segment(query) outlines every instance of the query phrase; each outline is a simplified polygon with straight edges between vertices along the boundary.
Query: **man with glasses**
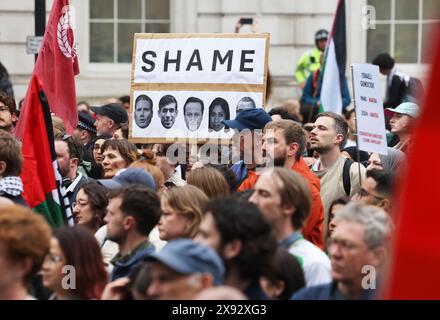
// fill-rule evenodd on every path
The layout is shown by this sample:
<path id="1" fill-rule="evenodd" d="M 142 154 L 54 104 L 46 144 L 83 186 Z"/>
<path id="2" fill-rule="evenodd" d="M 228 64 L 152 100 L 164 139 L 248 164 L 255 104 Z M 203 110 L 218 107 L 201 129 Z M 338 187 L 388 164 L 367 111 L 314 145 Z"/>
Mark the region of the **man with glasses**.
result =
<path id="1" fill-rule="evenodd" d="M 379 208 L 358 203 L 351 203 L 336 213 L 335 219 L 338 224 L 331 236 L 328 248 L 331 259 L 332 271 L 332 282 L 326 284 L 303 289 L 293 295 L 291 300 L 367 300 L 375 298 L 376 290 L 381 283 L 378 283 L 387 253 L 386 241 L 390 231 L 390 220 L 388 214 Z"/>
<path id="2" fill-rule="evenodd" d="M 366 179 L 363 180 L 360 191 L 353 197 L 353 200 L 360 201 L 365 204 L 375 206 L 380 208 L 384 210 L 385 212 L 390 213 L 392 209 L 393 178 L 391 174 L 386 172 L 382 170 L 373 169 L 366 172 Z"/>
<path id="3" fill-rule="evenodd" d="M 76 194 L 82 185 L 86 183 L 89 179 L 84 174 L 78 171 L 78 169 L 82 156 L 82 146 L 74 137 L 66 135 L 62 135 L 55 137 L 55 151 L 59 168 L 58 168 L 63 180 L 63 184 L 66 189 L 66 194 L 72 204 L 76 197 Z"/>

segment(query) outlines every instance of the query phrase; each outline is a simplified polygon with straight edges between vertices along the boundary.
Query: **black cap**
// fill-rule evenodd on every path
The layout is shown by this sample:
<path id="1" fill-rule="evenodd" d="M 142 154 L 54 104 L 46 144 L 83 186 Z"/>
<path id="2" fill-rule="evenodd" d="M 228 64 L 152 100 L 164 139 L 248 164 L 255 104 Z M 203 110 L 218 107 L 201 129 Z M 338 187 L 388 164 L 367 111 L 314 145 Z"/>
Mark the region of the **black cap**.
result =
<path id="1" fill-rule="evenodd" d="M 118 124 L 126 123 L 128 120 L 127 112 L 126 111 L 121 105 L 112 103 L 111 104 L 107 104 L 100 107 L 95 106 L 91 107 L 92 111 L 99 115 L 103 115 L 108 117 Z"/>
<path id="2" fill-rule="evenodd" d="M 81 111 L 79 112 L 78 113 L 78 124 L 77 126 L 82 129 L 86 130 L 92 133 L 96 133 L 97 132 L 95 127 L 94 124 L 96 120 L 88 113 L 86 112 Z"/>

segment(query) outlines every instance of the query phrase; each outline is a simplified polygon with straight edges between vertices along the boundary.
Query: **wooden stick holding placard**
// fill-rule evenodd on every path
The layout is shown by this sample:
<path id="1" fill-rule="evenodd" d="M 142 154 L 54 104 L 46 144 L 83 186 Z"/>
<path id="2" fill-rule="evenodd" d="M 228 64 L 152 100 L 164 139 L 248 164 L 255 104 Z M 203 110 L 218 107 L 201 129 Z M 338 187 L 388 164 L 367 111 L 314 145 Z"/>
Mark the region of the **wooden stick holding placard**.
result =
<path id="1" fill-rule="evenodd" d="M 359 184 L 361 188 L 362 180 L 361 169 L 360 164 L 361 166 L 360 160 L 360 156 L 359 143 L 358 138 L 359 140 L 359 135 L 357 134 L 358 128 L 358 119 L 359 118 L 355 117 L 356 123 L 356 149 L 358 160 L 358 164 Z M 352 64 L 350 68 L 351 70 L 352 79 L 353 93 L 353 97 L 352 101 L 354 106 L 354 111 L 356 114 L 356 99 L 354 99 L 355 95 L 355 91 L 353 71 L 353 66 Z"/>

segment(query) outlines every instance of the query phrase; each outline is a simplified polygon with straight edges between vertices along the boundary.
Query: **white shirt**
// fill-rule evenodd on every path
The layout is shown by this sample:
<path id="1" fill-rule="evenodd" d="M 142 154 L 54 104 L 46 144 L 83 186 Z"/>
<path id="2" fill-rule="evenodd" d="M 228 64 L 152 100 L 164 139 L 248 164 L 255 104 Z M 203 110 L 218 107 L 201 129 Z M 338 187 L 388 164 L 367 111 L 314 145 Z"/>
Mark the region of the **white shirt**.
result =
<path id="1" fill-rule="evenodd" d="M 332 281 L 331 268 L 331 264 L 329 259 L 327 255 L 321 250 L 309 241 L 302 238 L 296 241 L 290 246 L 288 251 L 298 259 L 303 269 L 305 277 L 306 285 L 307 287 L 317 285 L 326 284 Z"/>

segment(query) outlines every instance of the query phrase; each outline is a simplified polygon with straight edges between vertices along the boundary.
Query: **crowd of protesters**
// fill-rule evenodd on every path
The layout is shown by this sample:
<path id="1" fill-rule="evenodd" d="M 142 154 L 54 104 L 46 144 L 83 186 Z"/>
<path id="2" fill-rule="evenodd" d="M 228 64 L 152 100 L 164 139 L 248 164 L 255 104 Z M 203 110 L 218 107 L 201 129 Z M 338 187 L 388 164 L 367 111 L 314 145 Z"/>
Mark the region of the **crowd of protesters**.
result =
<path id="1" fill-rule="evenodd" d="M 128 140 L 130 98 L 126 96 L 101 106 L 91 106 L 85 101 L 78 103 L 78 127 L 69 136 L 62 122 L 54 116 L 54 146 L 59 168 L 71 207 L 75 226 L 52 230 L 44 219 L 29 208 L 23 195 L 21 144 L 12 136 L 18 115 L 15 101 L 8 91 L 0 94 L 0 299 L 226 299 L 380 299 L 378 294 L 388 251 L 388 241 L 393 225 L 391 217 L 397 173 L 403 168 L 411 150 L 411 130 L 420 111 L 417 104 L 395 94 L 398 80 L 393 78 L 384 111 L 388 113 L 389 142 L 388 155 L 360 152 L 356 148 L 356 128 L 354 107 L 349 105 L 348 90 L 343 88 L 344 103 L 343 115 L 330 112 L 319 113 L 319 61 L 329 33 L 321 30 L 315 34 L 317 49 L 301 58 L 296 75 L 305 92 L 301 102 L 289 100 L 267 112 L 260 108 L 243 109 L 234 119 L 222 121 L 224 125 L 234 130 L 235 149 L 240 153 L 240 161 L 212 164 L 207 155 L 189 153 L 189 145 L 153 144 L 136 144 Z M 381 55 L 374 62 L 391 77 L 399 76 L 390 57 Z M 373 267 L 377 286 L 364 287 L 364 266 Z M 223 151 L 210 148 L 210 159 L 222 157 Z M 183 149 L 185 161 L 175 155 Z"/>

